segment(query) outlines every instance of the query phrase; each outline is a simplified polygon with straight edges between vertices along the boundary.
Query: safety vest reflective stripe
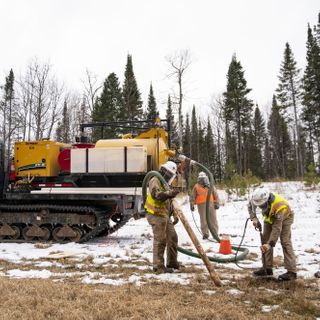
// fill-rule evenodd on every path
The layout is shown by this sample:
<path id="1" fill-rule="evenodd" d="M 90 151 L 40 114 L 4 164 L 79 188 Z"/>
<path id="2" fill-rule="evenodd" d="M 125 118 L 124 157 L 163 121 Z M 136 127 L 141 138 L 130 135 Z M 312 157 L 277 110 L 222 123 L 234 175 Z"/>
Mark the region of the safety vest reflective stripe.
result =
<path id="1" fill-rule="evenodd" d="M 160 201 L 153 199 L 153 198 L 150 192 L 148 192 L 147 198 L 144 207 L 149 214 L 154 214 L 162 216 L 164 216 L 167 214 L 168 210 L 168 202 L 166 201 Z M 165 190 L 163 189 L 165 188 L 161 188 L 161 191 Z"/>
<path id="2" fill-rule="evenodd" d="M 167 208 L 167 202 L 165 202 L 163 206 L 158 206 L 153 203 L 152 202 L 153 199 L 150 194 L 149 193 L 144 207 L 148 213 L 153 214 L 162 215 L 166 215 L 168 209 Z M 149 196 L 149 194 L 150 195 L 150 199 Z M 158 201 L 157 201 L 158 203 L 160 202 Z"/>
<path id="3" fill-rule="evenodd" d="M 197 183 L 195 187 L 196 189 L 196 194 L 195 203 L 197 204 L 201 204 L 205 203 L 207 199 L 208 189 Z M 214 202 L 214 198 L 212 194 L 211 194 L 210 198 L 210 202 L 212 203 Z"/>
<path id="4" fill-rule="evenodd" d="M 280 208 L 287 205 L 285 202 L 281 201 L 277 203 L 276 203 L 273 208 L 273 212 L 276 214 Z"/>
<path id="5" fill-rule="evenodd" d="M 268 213 L 267 212 L 263 213 L 264 218 L 267 223 L 272 224 L 273 224 L 274 218 L 274 216 L 283 210 L 286 215 L 288 215 L 292 212 L 291 211 L 290 207 L 287 201 L 279 195 L 274 193 L 275 198 Z"/>

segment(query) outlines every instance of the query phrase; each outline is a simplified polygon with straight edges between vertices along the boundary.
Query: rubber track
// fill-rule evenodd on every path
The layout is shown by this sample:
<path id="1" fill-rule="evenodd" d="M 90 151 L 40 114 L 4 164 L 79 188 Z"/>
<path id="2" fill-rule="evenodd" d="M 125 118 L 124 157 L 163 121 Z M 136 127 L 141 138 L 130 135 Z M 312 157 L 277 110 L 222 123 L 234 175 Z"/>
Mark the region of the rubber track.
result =
<path id="1" fill-rule="evenodd" d="M 73 206 L 67 205 L 69 206 L 45 204 L 41 205 L 14 205 L 0 204 L 0 210 L 15 211 L 15 212 L 28 211 L 32 212 L 33 210 L 38 212 L 44 209 L 47 209 L 63 213 L 90 213 L 96 215 L 96 226 L 89 232 L 84 235 L 79 241 L 79 243 L 85 242 L 95 237 L 104 230 L 109 228 L 109 221 L 110 217 L 105 210 L 99 207 L 83 206 Z M 21 242 L 18 240 L 12 240 L 4 242 Z"/>

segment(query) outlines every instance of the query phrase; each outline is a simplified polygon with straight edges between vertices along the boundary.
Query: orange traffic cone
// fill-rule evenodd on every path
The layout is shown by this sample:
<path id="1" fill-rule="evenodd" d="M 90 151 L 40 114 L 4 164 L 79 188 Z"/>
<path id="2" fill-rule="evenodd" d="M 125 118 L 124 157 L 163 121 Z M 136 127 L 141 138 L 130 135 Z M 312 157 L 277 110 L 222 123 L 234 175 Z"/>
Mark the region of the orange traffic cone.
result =
<path id="1" fill-rule="evenodd" d="M 224 254 L 230 254 L 232 253 L 231 248 L 231 244 L 229 235 L 222 235 L 222 236 L 220 240 L 220 244 L 219 253 Z"/>

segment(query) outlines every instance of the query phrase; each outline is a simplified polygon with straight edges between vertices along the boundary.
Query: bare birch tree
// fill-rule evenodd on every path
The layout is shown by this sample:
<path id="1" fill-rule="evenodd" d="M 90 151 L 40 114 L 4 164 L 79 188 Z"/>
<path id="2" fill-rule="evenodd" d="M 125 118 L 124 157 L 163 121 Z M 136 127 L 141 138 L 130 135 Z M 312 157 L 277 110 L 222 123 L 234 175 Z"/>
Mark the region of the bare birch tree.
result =
<path id="1" fill-rule="evenodd" d="M 218 180 L 220 181 L 222 180 L 223 164 L 225 160 L 225 156 L 227 148 L 224 146 L 225 142 L 225 135 L 224 137 L 225 129 L 225 125 L 223 117 L 223 97 L 221 93 L 215 97 L 212 97 L 210 102 L 209 107 L 212 113 L 212 130 L 216 140 L 217 148 L 217 157 L 218 161 L 217 166 Z"/>
<path id="2" fill-rule="evenodd" d="M 190 53 L 188 50 L 183 50 L 172 55 L 166 57 L 167 62 L 170 64 L 171 70 L 167 75 L 168 78 L 174 78 L 178 87 L 178 93 L 175 93 L 173 97 L 174 100 L 173 103 L 178 105 L 178 128 L 179 142 L 181 149 L 183 145 L 183 115 L 182 117 L 183 105 L 184 93 L 183 89 L 184 79 L 185 74 L 192 61 Z"/>
<path id="3" fill-rule="evenodd" d="M 19 109 L 19 114 L 20 124 L 19 129 L 22 133 L 22 137 L 21 137 L 24 142 L 26 140 L 31 141 L 31 136 L 33 132 L 33 128 L 32 117 L 34 105 L 34 98 L 36 70 L 33 63 L 29 63 L 26 69 L 25 74 L 20 75 L 18 82 L 17 80 L 18 85 L 18 89 L 17 91 L 20 108 Z"/>
<path id="4" fill-rule="evenodd" d="M 59 119 L 58 118 L 62 108 L 62 104 L 63 86 L 59 84 L 52 73 L 52 66 L 48 63 L 40 63 L 36 57 L 27 66 L 25 74 L 20 77 L 19 84 L 19 91 L 20 119 L 20 129 L 22 132 L 23 140 L 27 139 L 30 141 L 33 137 L 36 141 L 45 138 L 51 138 L 53 133 L 53 129 Z"/>
<path id="5" fill-rule="evenodd" d="M 99 91 L 102 87 L 102 84 L 98 83 L 98 80 L 96 75 L 95 75 L 87 69 L 86 70 L 86 79 L 82 81 L 84 86 L 84 101 L 87 106 L 88 106 L 88 110 L 86 116 L 89 116 L 91 120 L 91 118 L 93 109 L 96 99 L 97 95 Z"/>
<path id="6" fill-rule="evenodd" d="M 49 85 L 50 105 L 49 120 L 47 128 L 47 138 L 51 138 L 55 124 L 57 123 L 59 119 L 59 115 L 60 115 L 63 108 L 63 95 L 64 89 L 62 85 L 61 87 L 55 79 L 51 79 Z"/>

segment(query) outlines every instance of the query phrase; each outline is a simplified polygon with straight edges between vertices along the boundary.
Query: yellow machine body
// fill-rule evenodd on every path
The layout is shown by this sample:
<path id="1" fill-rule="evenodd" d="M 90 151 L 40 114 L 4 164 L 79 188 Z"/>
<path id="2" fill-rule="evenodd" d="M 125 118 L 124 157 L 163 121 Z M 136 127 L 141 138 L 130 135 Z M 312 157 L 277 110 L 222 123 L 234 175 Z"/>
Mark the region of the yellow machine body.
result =
<path id="1" fill-rule="evenodd" d="M 51 177 L 58 176 L 60 169 L 58 162 L 58 157 L 60 152 L 62 148 L 66 147 L 70 147 L 70 145 L 48 140 L 41 140 L 43 141 L 16 142 L 14 149 L 14 156 L 15 172 L 16 176 L 21 177 L 30 176 Z"/>
<path id="2" fill-rule="evenodd" d="M 97 141 L 95 148 L 122 147 L 145 147 L 147 150 L 147 155 L 151 157 L 152 170 L 158 170 L 160 166 L 166 162 L 168 158 L 174 156 L 175 152 L 168 148 L 168 133 L 164 129 L 160 128 L 153 128 L 145 132 L 144 132 L 133 138 L 129 135 L 125 135 L 123 139 L 104 139 Z"/>

